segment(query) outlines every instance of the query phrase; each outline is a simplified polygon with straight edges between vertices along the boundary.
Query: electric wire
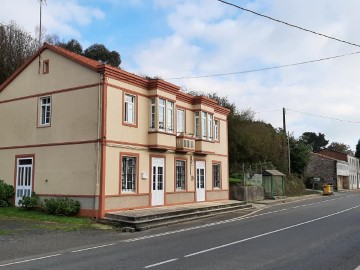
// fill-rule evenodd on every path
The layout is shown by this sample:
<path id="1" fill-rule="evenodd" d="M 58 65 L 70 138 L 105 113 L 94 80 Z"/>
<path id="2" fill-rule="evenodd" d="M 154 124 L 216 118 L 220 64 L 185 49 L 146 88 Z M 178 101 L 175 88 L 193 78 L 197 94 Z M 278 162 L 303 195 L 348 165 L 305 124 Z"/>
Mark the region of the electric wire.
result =
<path id="1" fill-rule="evenodd" d="M 301 65 L 318 62 L 328 60 L 344 57 L 352 55 L 359 54 L 360 52 L 360 51 L 356 51 L 351 53 L 333 56 L 318 59 L 306 61 L 283 65 L 264 68 L 258 69 L 247 70 L 234 72 L 222 73 L 206 75 L 193 76 L 175 77 L 169 78 L 165 78 L 165 80 L 171 80 L 190 79 L 205 78 L 209 77 L 213 77 L 226 76 L 240 74 L 250 73 L 269 70 L 295 66 Z"/>
<path id="2" fill-rule="evenodd" d="M 327 35 L 311 30 L 292 24 L 275 18 L 265 15 L 259 13 L 249 9 L 247 9 L 229 2 L 222 0 L 216 0 L 218 1 L 231 6 L 235 7 L 244 11 L 249 12 L 262 17 L 284 24 L 288 26 L 292 27 L 317 35 L 343 43 L 354 46 L 359 47 L 360 47 L 360 45 L 350 42 L 340 39 Z"/>
<path id="3" fill-rule="evenodd" d="M 304 112 L 300 111 L 287 108 L 285 109 L 288 111 L 292 111 L 298 113 L 307 115 L 321 118 L 333 120 L 343 122 L 358 124 L 360 124 L 360 121 L 354 121 L 348 120 L 337 118 L 325 116 L 315 114 L 311 113 Z"/>

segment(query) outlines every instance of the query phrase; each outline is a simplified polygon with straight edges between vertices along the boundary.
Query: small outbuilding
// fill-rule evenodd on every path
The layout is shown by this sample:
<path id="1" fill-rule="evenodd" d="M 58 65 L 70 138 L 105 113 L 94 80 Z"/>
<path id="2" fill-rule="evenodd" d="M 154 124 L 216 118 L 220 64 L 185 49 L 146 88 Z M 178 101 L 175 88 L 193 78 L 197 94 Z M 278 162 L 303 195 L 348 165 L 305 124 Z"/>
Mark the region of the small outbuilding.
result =
<path id="1" fill-rule="evenodd" d="M 264 170 L 262 174 L 263 175 L 263 179 L 264 193 L 266 199 L 274 199 L 277 197 L 285 196 L 285 175 L 282 173 L 276 170 Z"/>

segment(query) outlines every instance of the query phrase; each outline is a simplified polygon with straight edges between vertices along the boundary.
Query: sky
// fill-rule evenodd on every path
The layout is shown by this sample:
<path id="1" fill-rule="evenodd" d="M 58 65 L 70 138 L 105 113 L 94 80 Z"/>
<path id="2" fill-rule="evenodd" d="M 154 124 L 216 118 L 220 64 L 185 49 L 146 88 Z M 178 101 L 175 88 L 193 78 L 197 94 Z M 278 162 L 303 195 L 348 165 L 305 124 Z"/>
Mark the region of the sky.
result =
<path id="1" fill-rule="evenodd" d="M 276 128 L 282 127 L 282 109 L 286 107 L 286 118 L 287 130 L 298 137 L 304 132 L 324 133 L 326 140 L 348 144 L 354 150 L 360 136 L 360 112 L 359 108 L 360 94 L 360 74 L 356 67 L 360 67 L 360 53 L 330 60 L 276 69 L 223 76 L 175 79 L 181 77 L 189 77 L 239 72 L 285 65 L 335 56 L 360 52 L 360 47 L 339 42 L 273 21 L 225 4 L 215 0 L 47 0 L 42 10 L 43 17 L 42 22 L 48 34 L 57 34 L 62 42 L 75 38 L 82 44 L 84 49 L 95 43 L 104 44 L 108 49 L 118 51 L 121 55 L 121 68 L 139 75 L 158 76 L 187 90 L 202 91 L 206 93 L 217 93 L 221 96 L 225 96 L 241 110 L 250 108 L 256 112 L 255 118 L 271 124 Z M 249 1 L 227 0 L 232 3 L 265 15 L 308 29 L 356 44 L 360 44 L 360 36 L 358 28 L 360 24 L 360 0 L 253 0 Z M 2 6 L 0 10 L 0 22 L 7 23 L 12 20 L 29 32 L 34 33 L 39 21 L 39 0 L 1 0 Z"/>

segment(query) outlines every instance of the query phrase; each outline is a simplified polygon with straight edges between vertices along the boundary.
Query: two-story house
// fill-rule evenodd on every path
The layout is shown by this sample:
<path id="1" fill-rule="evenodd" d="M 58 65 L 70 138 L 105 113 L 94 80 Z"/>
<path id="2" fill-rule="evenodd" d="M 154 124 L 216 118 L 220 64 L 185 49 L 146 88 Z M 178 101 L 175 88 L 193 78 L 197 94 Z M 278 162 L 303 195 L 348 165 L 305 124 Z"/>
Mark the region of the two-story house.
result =
<path id="1" fill-rule="evenodd" d="M 347 164 L 340 164 L 338 170 L 342 171 L 342 172 L 346 171 L 347 173 L 347 178 L 339 178 L 338 181 L 338 188 L 341 189 L 358 189 L 359 159 L 351 155 L 331 150 L 327 149 L 324 149 L 319 151 L 320 154 L 326 156 L 345 162 Z"/>
<path id="2" fill-rule="evenodd" d="M 84 57 L 49 44 L 45 44 L 41 49 L 0 86 L 0 178 L 13 185 L 16 191 L 15 205 L 23 195 L 30 195 L 33 190 L 41 199 L 59 196 L 66 196 L 79 200 L 81 204 L 81 215 L 103 217 L 108 212 L 125 209 L 132 209 L 228 199 L 228 164 L 227 117 L 229 110 L 218 105 L 216 101 L 203 97 L 197 97 L 181 92 L 179 87 L 159 79 L 147 79 Z"/>

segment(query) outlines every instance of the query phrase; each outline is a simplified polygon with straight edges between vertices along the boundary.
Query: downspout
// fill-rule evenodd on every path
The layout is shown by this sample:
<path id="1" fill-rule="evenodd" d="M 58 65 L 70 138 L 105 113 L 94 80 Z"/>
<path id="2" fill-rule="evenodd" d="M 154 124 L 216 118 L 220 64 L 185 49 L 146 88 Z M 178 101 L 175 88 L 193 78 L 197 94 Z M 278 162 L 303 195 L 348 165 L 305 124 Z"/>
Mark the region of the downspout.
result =
<path id="1" fill-rule="evenodd" d="M 102 105 L 102 93 L 101 95 L 102 89 L 102 75 L 99 71 L 98 97 L 98 109 L 97 130 L 97 137 L 96 150 L 97 154 L 96 169 L 96 176 L 95 191 L 94 196 L 95 194 L 93 205 L 93 209 L 95 210 L 96 208 L 100 209 L 99 204 L 99 200 L 97 196 L 100 195 L 100 181 L 101 173 L 100 175 L 101 167 L 101 144 L 100 146 L 101 140 L 101 125 Z"/>
<path id="2" fill-rule="evenodd" d="M 101 137 L 100 141 L 101 145 L 101 154 L 100 177 L 100 184 L 99 209 L 99 213 L 98 218 L 101 218 L 105 216 L 105 185 L 106 163 L 106 122 L 107 100 L 107 84 L 106 82 L 105 69 L 102 74 L 102 80 L 101 84 L 102 86 L 101 113 Z"/>

